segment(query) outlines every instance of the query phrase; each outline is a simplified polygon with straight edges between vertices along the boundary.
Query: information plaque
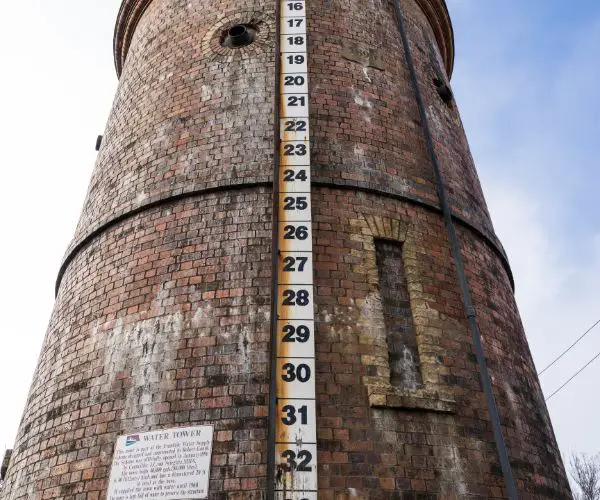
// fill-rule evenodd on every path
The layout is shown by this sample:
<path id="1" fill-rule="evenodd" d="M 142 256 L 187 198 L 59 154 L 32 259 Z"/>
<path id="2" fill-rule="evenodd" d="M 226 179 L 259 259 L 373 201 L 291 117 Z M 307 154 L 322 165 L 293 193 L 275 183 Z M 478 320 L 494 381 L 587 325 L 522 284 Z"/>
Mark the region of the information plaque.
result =
<path id="1" fill-rule="evenodd" d="M 159 499 L 163 500 L 204 499 L 208 497 L 208 490 L 212 450 L 213 426 L 192 427 L 164 429 L 157 431 L 120 436 L 116 444 L 110 478 L 107 500 L 117 500 Z"/>

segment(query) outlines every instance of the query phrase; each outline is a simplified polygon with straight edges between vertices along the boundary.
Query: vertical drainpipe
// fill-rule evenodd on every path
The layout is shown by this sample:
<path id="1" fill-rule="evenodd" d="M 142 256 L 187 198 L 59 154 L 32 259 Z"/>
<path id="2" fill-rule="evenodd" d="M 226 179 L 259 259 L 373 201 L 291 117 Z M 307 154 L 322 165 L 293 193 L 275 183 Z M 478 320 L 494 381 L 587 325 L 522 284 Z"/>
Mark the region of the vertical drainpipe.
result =
<path id="1" fill-rule="evenodd" d="M 281 29 L 280 24 L 281 0 L 274 0 L 276 25 L 275 31 L 274 54 L 274 77 L 275 81 L 273 105 L 274 105 L 273 115 L 274 129 L 273 133 L 274 143 L 272 206 L 272 260 L 271 303 L 270 360 L 270 385 L 268 415 L 267 462 L 267 477 L 266 500 L 275 500 L 275 478 L 276 458 L 275 454 L 277 399 L 277 351 L 278 347 L 277 324 L 278 275 L 279 229 L 279 179 L 280 157 L 280 100 L 281 86 L 280 33 Z"/>
<path id="2" fill-rule="evenodd" d="M 394 0 L 394 7 L 404 49 L 405 56 L 416 98 L 423 128 L 428 155 L 432 164 L 435 175 L 438 195 L 456 269 L 457 275 L 474 347 L 487 404 L 492 423 L 494 437 L 509 500 L 517 500 L 518 496 L 512 469 L 509 459 L 506 445 L 502 431 L 499 413 L 493 393 L 489 373 L 481 340 L 481 334 L 479 329 L 468 283 L 466 277 L 458 238 L 451 210 L 447 201 L 444 181 L 435 149 L 413 59 L 406 31 L 403 9 L 400 4 L 400 0 Z"/>

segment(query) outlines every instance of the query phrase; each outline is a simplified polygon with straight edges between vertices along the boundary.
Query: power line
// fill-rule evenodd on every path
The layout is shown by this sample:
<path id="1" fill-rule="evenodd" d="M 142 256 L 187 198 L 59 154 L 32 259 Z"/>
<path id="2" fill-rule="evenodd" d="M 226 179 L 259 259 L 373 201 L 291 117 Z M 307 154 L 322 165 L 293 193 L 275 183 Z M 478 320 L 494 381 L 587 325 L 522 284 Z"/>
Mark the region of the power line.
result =
<path id="1" fill-rule="evenodd" d="M 565 387 L 575 378 L 582 372 L 597 359 L 600 358 L 600 351 L 596 356 L 585 365 L 576 373 L 560 387 L 545 400 L 548 401 Z"/>
<path id="2" fill-rule="evenodd" d="M 537 374 L 540 376 L 557 362 L 563 357 L 574 347 L 591 331 L 599 324 L 600 324 L 600 320 L 595 323 L 581 336 L 567 349 L 562 353 L 547 366 Z"/>

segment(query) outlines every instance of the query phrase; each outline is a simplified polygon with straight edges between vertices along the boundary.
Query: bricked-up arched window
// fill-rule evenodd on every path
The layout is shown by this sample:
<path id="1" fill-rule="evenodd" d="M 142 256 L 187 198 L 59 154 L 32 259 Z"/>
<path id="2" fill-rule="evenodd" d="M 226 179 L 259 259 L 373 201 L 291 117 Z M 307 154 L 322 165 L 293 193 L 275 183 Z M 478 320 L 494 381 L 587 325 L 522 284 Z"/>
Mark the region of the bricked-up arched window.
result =
<path id="1" fill-rule="evenodd" d="M 375 239 L 375 244 L 381 299 L 385 323 L 389 356 L 390 374 L 390 382 L 392 386 L 414 389 L 422 387 L 418 349 L 411 308 L 402 253 L 402 244 L 392 241 Z"/>

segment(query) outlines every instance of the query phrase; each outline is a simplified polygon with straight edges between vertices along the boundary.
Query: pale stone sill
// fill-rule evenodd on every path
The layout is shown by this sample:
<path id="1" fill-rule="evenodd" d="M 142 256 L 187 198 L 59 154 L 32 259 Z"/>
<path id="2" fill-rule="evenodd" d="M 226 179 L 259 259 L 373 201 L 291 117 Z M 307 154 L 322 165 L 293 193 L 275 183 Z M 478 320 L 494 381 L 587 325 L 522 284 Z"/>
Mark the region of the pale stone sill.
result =
<path id="1" fill-rule="evenodd" d="M 451 396 L 434 391 L 425 389 L 407 389 L 396 387 L 386 384 L 368 384 L 367 387 L 370 406 L 374 408 L 391 408 L 427 411 L 452 414 L 456 412 L 456 402 Z"/>

